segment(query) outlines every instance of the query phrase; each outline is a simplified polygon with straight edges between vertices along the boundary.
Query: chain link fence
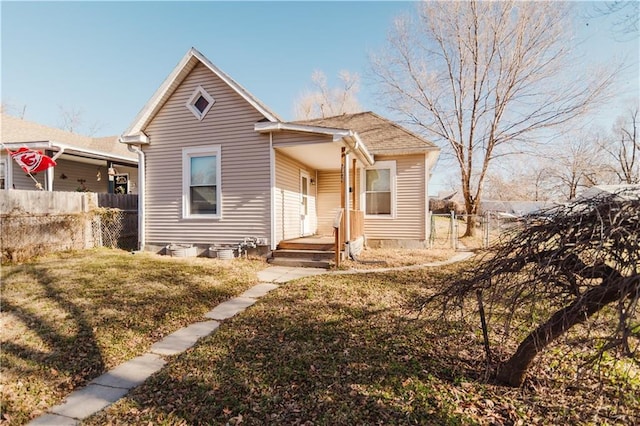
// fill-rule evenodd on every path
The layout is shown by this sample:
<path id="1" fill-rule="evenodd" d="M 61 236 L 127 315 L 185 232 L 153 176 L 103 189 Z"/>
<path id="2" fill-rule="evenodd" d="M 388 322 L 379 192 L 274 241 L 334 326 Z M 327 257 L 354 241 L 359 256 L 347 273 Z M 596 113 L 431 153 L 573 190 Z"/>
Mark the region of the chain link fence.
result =
<path id="1" fill-rule="evenodd" d="M 93 234 L 97 246 L 122 249 L 127 250 L 133 250 L 137 249 L 138 238 L 138 230 L 137 211 L 128 211 L 115 208 L 102 208 L 97 210 L 97 213 L 92 223 Z"/>
<path id="2" fill-rule="evenodd" d="M 20 262 L 30 258 L 43 255 L 57 251 L 88 248 L 93 247 L 94 243 L 91 226 L 91 220 L 89 215 L 83 213 L 71 214 L 19 214 L 14 213 L 3 215 L 0 219 L 2 225 L 0 229 L 0 247 L 2 247 L 2 261 Z"/>
<path id="3" fill-rule="evenodd" d="M 456 214 L 452 212 L 449 214 L 430 214 L 431 220 L 431 227 L 429 240 L 431 248 L 450 248 L 457 249 L 466 248 L 470 249 L 487 248 L 499 238 L 501 234 L 521 222 L 519 218 L 513 215 L 496 212 L 487 212 L 482 215 L 476 215 Z M 470 220 L 473 227 L 473 236 L 462 238 L 466 230 L 467 223 Z"/>
<path id="4" fill-rule="evenodd" d="M 137 249 L 137 234 L 138 230 L 137 211 L 131 212 L 115 209 L 100 208 L 84 213 L 42 214 L 27 214 L 17 213 L 1 215 L 0 239 L 1 255 L 2 261 L 18 262 L 57 251 L 86 249 L 99 246 L 129 250 Z"/>

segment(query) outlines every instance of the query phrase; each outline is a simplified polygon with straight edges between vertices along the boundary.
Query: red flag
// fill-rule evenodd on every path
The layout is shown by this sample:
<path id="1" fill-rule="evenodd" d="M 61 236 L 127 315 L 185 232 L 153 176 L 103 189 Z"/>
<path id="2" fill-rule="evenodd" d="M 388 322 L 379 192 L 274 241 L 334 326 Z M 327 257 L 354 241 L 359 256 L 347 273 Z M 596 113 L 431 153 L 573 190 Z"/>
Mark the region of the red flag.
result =
<path id="1" fill-rule="evenodd" d="M 11 156 L 26 173 L 38 173 L 56 165 L 56 161 L 45 155 L 40 151 L 36 151 L 22 146 L 18 151 L 14 152 L 7 150 Z"/>

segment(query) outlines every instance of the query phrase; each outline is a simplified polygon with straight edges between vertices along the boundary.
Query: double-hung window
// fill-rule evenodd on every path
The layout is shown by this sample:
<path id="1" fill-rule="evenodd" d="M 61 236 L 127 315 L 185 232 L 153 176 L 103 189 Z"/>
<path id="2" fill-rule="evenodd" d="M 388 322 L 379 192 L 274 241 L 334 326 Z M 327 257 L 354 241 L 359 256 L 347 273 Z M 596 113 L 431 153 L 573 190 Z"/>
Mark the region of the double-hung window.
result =
<path id="1" fill-rule="evenodd" d="M 364 190 L 365 212 L 366 216 L 391 218 L 395 217 L 395 212 L 396 208 L 395 203 L 396 161 L 379 161 L 372 166 L 364 170 L 364 179 L 365 185 Z"/>
<path id="2" fill-rule="evenodd" d="M 221 218 L 221 151 L 220 146 L 207 146 L 209 147 L 183 148 L 183 217 L 192 217 Z"/>

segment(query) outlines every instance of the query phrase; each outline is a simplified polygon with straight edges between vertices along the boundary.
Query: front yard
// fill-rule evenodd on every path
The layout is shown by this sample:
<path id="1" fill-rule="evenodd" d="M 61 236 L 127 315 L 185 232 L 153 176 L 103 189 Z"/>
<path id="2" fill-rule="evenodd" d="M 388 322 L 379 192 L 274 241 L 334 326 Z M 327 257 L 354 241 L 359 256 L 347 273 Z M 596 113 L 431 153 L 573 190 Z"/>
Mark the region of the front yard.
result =
<path id="1" fill-rule="evenodd" d="M 197 321 L 216 304 L 235 296 L 257 283 L 256 272 L 266 266 L 262 261 L 236 261 L 228 263 L 206 259 L 182 259 L 140 254 L 133 255 L 119 250 L 98 249 L 88 251 L 64 253 L 21 265 L 2 265 L 2 312 L 0 316 L 2 335 L 1 367 L 2 420 L 11 424 L 21 424 L 59 402 L 72 390 L 125 361 L 146 352 L 152 344 L 171 332 Z"/>
<path id="2" fill-rule="evenodd" d="M 640 412 L 640 379 L 605 369 L 599 372 L 605 379 L 595 382 L 591 371 L 578 370 L 567 362 L 573 355 L 560 344 L 536 364 L 532 379 L 521 390 L 495 386 L 486 380 L 482 337 L 473 303 L 444 317 L 438 310 L 424 310 L 419 316 L 414 301 L 453 279 L 464 265 L 399 272 L 315 276 L 288 283 L 272 292 L 242 314 L 224 322 L 217 331 L 180 356 L 170 357 L 166 367 L 117 403 L 87 420 L 84 424 L 453 424 L 633 424 Z M 52 256 L 24 265 L 2 266 L 2 423 L 21 425 L 61 400 L 71 390 L 124 361 L 146 352 L 153 343 L 179 328 L 202 319 L 202 315 L 217 304 L 246 290 L 257 282 L 256 272 L 267 265 L 259 260 L 176 259 L 101 249 Z M 373 260 L 381 253 L 370 252 Z"/>

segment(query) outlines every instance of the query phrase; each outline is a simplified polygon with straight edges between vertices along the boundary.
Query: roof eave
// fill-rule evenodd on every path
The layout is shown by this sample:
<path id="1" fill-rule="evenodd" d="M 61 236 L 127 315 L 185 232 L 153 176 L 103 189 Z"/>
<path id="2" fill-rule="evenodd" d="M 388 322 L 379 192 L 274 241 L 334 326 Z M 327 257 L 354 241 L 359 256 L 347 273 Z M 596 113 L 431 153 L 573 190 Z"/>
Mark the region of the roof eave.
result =
<path id="1" fill-rule="evenodd" d="M 136 145 L 149 144 L 149 137 L 143 132 L 137 134 L 127 135 L 122 135 L 118 138 L 118 142 L 126 144 L 134 144 Z"/>
<path id="2" fill-rule="evenodd" d="M 280 122 L 259 122 L 254 125 L 254 130 L 259 133 L 264 133 L 284 131 L 288 131 L 308 133 L 327 135 L 334 136 L 334 140 L 336 137 L 340 139 L 350 134 L 349 130 L 338 128 L 332 128 L 299 124 Z"/>
<path id="3" fill-rule="evenodd" d="M 441 148 L 435 147 L 427 147 L 423 148 L 408 148 L 402 149 L 394 148 L 382 149 L 378 149 L 372 150 L 374 155 L 408 155 L 417 154 L 434 153 L 439 154 Z"/>
<path id="4" fill-rule="evenodd" d="M 96 159 L 107 160 L 113 160 L 135 164 L 139 163 L 137 157 L 129 157 L 111 153 L 79 147 L 54 141 L 34 141 L 32 142 L 26 142 L 4 143 L 5 146 L 10 149 L 18 149 L 25 146 L 32 149 L 47 149 L 54 148 L 65 153 L 74 153 L 86 155 Z"/>

